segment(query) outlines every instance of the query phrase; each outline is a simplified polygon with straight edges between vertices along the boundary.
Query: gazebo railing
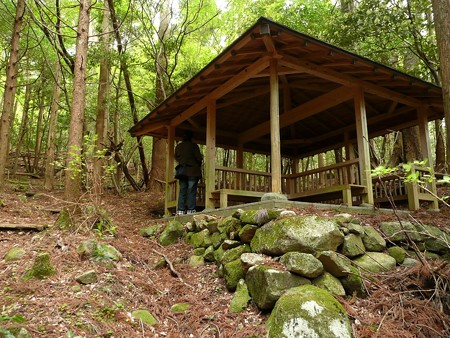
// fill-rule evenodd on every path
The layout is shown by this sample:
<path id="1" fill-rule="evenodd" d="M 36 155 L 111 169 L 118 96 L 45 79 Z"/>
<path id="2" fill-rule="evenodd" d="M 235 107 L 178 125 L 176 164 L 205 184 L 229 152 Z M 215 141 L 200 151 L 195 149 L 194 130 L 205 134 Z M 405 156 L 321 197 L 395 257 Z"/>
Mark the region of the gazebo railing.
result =
<path id="1" fill-rule="evenodd" d="M 359 164 L 358 158 L 344 162 L 324 167 L 310 170 L 294 174 L 283 175 L 282 180 L 282 185 L 283 193 L 289 194 L 293 194 L 317 190 L 339 185 L 351 184 L 360 185 Z"/>
<path id="2" fill-rule="evenodd" d="M 216 166 L 215 171 L 215 176 L 216 180 L 215 185 L 215 190 L 225 189 L 229 189 L 246 191 L 269 192 L 271 188 L 271 174 L 269 173 L 258 171 L 253 171 L 237 168 L 233 168 L 221 166 Z"/>

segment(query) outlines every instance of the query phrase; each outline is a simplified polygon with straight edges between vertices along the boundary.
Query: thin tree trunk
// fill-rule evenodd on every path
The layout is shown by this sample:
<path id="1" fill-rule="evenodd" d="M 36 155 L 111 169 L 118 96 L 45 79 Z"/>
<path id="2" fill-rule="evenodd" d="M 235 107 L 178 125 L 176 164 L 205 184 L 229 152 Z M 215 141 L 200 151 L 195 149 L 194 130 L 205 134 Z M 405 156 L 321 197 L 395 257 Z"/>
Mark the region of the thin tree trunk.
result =
<path id="1" fill-rule="evenodd" d="M 61 90 L 61 64 L 58 58 L 56 62 L 55 75 L 55 82 L 53 88 L 53 94 L 50 112 L 49 123 L 49 127 L 47 143 L 47 147 L 45 165 L 45 171 L 44 188 L 49 191 L 53 190 L 54 186 L 54 167 L 56 147 L 56 124 L 57 122 L 59 105 L 58 104 L 60 96 Z"/>
<path id="2" fill-rule="evenodd" d="M 447 166 L 446 171 L 450 172 L 450 0 L 432 0 L 433 11 L 435 20 L 435 26 L 439 55 L 441 79 L 443 91 L 443 98 L 445 115 L 446 137 L 446 148 L 447 152 L 446 161 Z"/>
<path id="3" fill-rule="evenodd" d="M 81 195 L 81 173 L 82 169 L 81 162 L 81 151 L 83 143 L 83 127 L 85 103 L 86 85 L 86 71 L 88 43 L 89 21 L 89 13 L 91 5 L 91 0 L 80 0 L 80 5 L 78 23 L 76 47 L 76 55 L 74 73 L 73 95 L 68 145 L 67 150 L 66 174 L 65 179 L 65 199 L 70 202 L 76 202 Z"/>
<path id="4" fill-rule="evenodd" d="M 102 27 L 102 36 L 101 40 L 102 46 L 102 57 L 100 61 L 100 67 L 98 93 L 96 125 L 96 135 L 95 152 L 93 166 L 93 193 L 97 198 L 102 194 L 103 190 L 102 182 L 104 161 L 103 156 L 97 156 L 97 154 L 102 154 L 105 148 L 105 143 L 107 138 L 110 91 L 110 85 L 109 80 L 110 71 L 109 50 L 110 52 L 109 43 L 110 19 L 108 3 L 106 0 L 104 3 L 104 7 Z"/>
<path id="5" fill-rule="evenodd" d="M 11 46 L 9 62 L 7 68 L 5 86 L 3 98 L 3 105 L 2 114 L 0 122 L 0 189 L 4 189 L 5 172 L 6 164 L 8 157 L 10 122 L 11 116 L 13 112 L 18 70 L 20 32 L 26 7 L 25 4 L 25 0 L 18 0 L 17 2 L 15 19 L 11 41 Z"/>
<path id="6" fill-rule="evenodd" d="M 165 42 L 170 35 L 169 28 L 170 19 L 169 10 L 169 4 L 168 0 L 163 0 L 161 5 L 160 24 L 158 31 L 158 41 L 159 41 L 157 53 L 155 61 L 156 75 L 155 83 L 156 91 L 156 102 L 160 103 L 166 99 L 167 95 L 167 83 L 165 75 L 167 72 L 167 56 Z M 159 182 L 165 181 L 165 171 L 166 163 L 165 159 L 167 151 L 167 140 L 159 138 L 153 137 L 152 158 L 152 163 L 150 175 L 151 180 L 148 186 L 149 190 L 154 191 L 160 190 L 161 186 Z"/>
<path id="7" fill-rule="evenodd" d="M 112 22 L 116 36 L 117 43 L 120 56 L 120 66 L 123 74 L 126 87 L 131 110 L 134 124 L 138 122 L 137 110 L 132 89 L 128 67 L 125 59 L 123 56 L 124 51 L 123 50 L 122 40 L 119 31 L 119 24 L 115 15 L 114 3 L 113 0 L 108 0 L 108 3 Z M 149 173 L 146 162 L 145 155 L 142 142 L 142 137 L 137 137 L 138 148 L 140 160 L 143 172 L 143 177 L 145 185 L 148 186 L 149 178 Z"/>
<path id="8" fill-rule="evenodd" d="M 29 107 L 31 95 L 31 84 L 27 83 L 25 87 L 25 96 L 21 124 L 17 142 L 12 170 L 13 176 L 17 170 L 18 160 L 21 155 L 23 141 L 25 137 L 27 129 L 29 117 L 28 112 L 29 114 Z"/>
<path id="9" fill-rule="evenodd" d="M 34 150 L 33 172 L 38 174 L 39 161 L 40 157 L 42 140 L 43 132 L 43 118 L 45 106 L 44 103 L 44 99 L 45 93 L 44 89 L 45 83 L 44 79 L 41 84 L 41 90 L 39 94 L 39 112 L 36 127 L 35 145 Z"/>

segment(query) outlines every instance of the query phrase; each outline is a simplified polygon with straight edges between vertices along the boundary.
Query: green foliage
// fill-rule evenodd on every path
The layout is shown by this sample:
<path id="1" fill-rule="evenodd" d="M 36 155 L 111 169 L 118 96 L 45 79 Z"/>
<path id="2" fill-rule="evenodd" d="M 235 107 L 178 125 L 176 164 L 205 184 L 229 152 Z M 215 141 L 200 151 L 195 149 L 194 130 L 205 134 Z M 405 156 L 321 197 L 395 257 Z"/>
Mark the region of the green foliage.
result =
<path id="1" fill-rule="evenodd" d="M 0 322 L 9 321 L 11 321 L 17 323 L 23 323 L 27 321 L 23 316 L 19 315 L 12 315 L 12 316 L 4 314 L 0 314 Z"/>

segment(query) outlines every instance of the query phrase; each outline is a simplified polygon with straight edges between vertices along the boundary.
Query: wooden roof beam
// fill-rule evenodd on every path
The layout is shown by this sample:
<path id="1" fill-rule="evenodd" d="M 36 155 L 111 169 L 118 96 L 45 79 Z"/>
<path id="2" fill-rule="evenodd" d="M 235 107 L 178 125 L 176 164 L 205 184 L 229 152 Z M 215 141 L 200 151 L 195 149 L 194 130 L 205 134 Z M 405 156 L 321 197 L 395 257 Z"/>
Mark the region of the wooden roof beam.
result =
<path id="1" fill-rule="evenodd" d="M 280 129 L 291 124 L 307 118 L 327 109 L 337 105 L 350 99 L 354 96 L 354 91 L 350 88 L 343 86 L 309 101 L 290 110 L 290 111 L 280 115 Z M 270 121 L 266 121 L 241 134 L 238 141 L 243 144 L 267 134 L 270 132 Z"/>
<path id="2" fill-rule="evenodd" d="M 218 99 L 234 89 L 246 81 L 254 75 L 258 73 L 269 66 L 270 59 L 269 55 L 258 60 L 248 67 L 237 74 L 220 86 L 197 102 L 189 108 L 170 121 L 170 125 L 175 126 L 179 124 L 194 115 L 200 110 L 206 107 L 209 101 Z"/>
<path id="3" fill-rule="evenodd" d="M 418 100 L 388 89 L 358 79 L 327 68 L 310 62 L 302 61 L 292 57 L 283 55 L 283 57 L 279 60 L 279 64 L 301 70 L 312 75 L 334 82 L 339 83 L 345 86 L 361 86 L 365 92 L 369 93 L 408 105 L 416 107 L 422 104 L 422 102 Z"/>

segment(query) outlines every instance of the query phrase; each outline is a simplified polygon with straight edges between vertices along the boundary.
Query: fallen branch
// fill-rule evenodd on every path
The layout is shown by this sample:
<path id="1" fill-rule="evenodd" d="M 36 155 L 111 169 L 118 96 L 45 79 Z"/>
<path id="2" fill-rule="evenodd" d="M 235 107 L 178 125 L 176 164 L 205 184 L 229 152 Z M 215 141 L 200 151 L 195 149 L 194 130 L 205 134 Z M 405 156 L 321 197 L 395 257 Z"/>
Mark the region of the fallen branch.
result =
<path id="1" fill-rule="evenodd" d="M 41 231 L 48 227 L 48 225 L 30 224 L 15 224 L 5 223 L 1 224 L 0 222 L 0 230 L 3 229 L 25 230 L 32 230 Z"/>

